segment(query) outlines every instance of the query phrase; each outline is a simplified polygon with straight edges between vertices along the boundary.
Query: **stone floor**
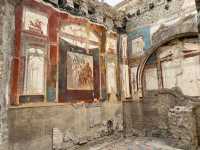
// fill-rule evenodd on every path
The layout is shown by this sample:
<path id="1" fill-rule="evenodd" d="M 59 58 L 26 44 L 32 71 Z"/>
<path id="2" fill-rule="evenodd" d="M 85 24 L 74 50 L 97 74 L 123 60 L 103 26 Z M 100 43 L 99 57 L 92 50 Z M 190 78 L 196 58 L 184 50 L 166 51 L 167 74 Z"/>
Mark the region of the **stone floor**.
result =
<path id="1" fill-rule="evenodd" d="M 181 150 L 179 149 L 178 149 L 170 147 L 164 142 L 162 140 L 150 138 L 129 138 L 127 139 L 120 139 L 112 141 L 101 143 L 103 144 L 99 144 L 91 146 L 83 150 L 85 150 L 119 150 Z"/>

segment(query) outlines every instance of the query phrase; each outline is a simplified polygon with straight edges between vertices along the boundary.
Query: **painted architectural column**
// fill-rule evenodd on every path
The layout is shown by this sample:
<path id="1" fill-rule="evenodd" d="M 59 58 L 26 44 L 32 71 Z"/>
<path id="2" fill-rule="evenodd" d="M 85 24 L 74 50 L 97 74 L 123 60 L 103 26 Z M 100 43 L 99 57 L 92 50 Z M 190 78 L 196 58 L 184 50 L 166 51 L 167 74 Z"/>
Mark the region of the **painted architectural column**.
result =
<path id="1" fill-rule="evenodd" d="M 118 56 L 117 45 L 117 33 L 116 33 L 109 31 L 108 31 L 106 35 L 106 50 L 105 54 L 106 54 L 105 58 L 106 74 L 106 84 L 107 98 L 108 100 L 117 101 L 118 99 L 118 94 L 119 96 L 118 90 L 119 90 L 118 86 L 119 86 L 117 81 L 118 77 L 118 59 L 117 54 Z"/>
<path id="2" fill-rule="evenodd" d="M 131 69 L 128 62 L 128 53 L 127 49 L 128 45 L 128 38 L 126 34 L 121 34 L 120 37 L 120 42 L 119 47 L 120 51 L 119 56 L 120 54 L 120 80 L 121 98 L 122 100 L 126 100 L 131 98 L 134 93 L 133 88 L 134 90 L 134 81 L 131 71 Z"/>
<path id="3" fill-rule="evenodd" d="M 48 68 L 47 85 L 47 91 L 46 96 L 47 94 L 47 101 L 49 102 L 58 101 L 57 93 L 59 92 L 57 90 L 58 86 L 58 82 L 57 84 L 58 79 L 57 74 L 58 70 L 59 50 L 59 27 L 59 14 L 56 12 L 52 13 L 52 14 L 49 19 L 49 42 L 50 44 L 49 49 L 50 63 L 48 63 Z"/>

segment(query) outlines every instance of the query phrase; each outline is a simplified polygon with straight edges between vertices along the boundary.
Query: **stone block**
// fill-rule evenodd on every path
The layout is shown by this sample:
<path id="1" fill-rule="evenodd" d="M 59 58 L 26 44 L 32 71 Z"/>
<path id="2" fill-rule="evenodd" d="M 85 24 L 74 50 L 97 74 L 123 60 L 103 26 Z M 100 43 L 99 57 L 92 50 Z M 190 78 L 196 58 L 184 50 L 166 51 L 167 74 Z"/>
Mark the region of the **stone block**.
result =
<path id="1" fill-rule="evenodd" d="M 62 148 L 63 140 L 63 135 L 61 131 L 57 128 L 53 128 L 53 150 L 58 150 Z"/>

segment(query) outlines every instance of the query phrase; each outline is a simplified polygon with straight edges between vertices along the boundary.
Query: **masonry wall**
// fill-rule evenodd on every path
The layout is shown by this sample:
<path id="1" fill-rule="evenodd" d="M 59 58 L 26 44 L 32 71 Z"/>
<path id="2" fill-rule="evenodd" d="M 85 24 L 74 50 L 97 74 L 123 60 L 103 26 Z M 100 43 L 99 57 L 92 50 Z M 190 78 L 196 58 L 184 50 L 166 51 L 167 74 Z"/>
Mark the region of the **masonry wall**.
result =
<path id="1" fill-rule="evenodd" d="M 87 143 L 93 142 L 114 134 L 116 136 L 121 136 L 123 128 L 122 121 L 122 107 L 120 103 L 112 103 L 104 102 L 106 103 L 88 104 L 61 104 L 43 107 L 42 106 L 32 107 L 10 108 L 8 113 L 9 119 L 9 135 L 10 139 L 9 142 L 9 146 L 11 150 L 33 150 L 38 149 L 38 150 L 61 149 L 71 149 Z"/>
<path id="2" fill-rule="evenodd" d="M 127 24 L 128 29 L 132 28 L 136 28 L 152 24 L 156 24 L 159 22 L 168 18 L 177 17 L 185 13 L 187 13 L 195 9 L 196 8 L 195 3 L 195 1 L 193 0 L 189 2 L 186 0 L 182 0 L 176 1 L 178 0 L 168 1 L 162 0 L 160 1 L 156 0 L 153 0 L 149 1 L 137 2 L 131 7 L 130 3 L 127 7 L 127 9 L 125 13 L 128 15 L 129 20 Z"/>
<path id="3" fill-rule="evenodd" d="M 197 99 L 185 96 L 177 89 L 174 88 L 173 90 L 168 90 L 152 91 L 147 94 L 147 92 L 142 102 L 124 102 L 124 115 L 125 131 L 127 136 L 151 137 L 164 138 L 168 144 L 174 147 L 180 148 L 186 150 L 188 149 L 195 150 L 197 149 L 199 142 L 199 99 Z"/>
<path id="4" fill-rule="evenodd" d="M 167 93 L 159 94 L 159 93 L 155 91 L 150 93 L 149 94 L 149 95 L 144 98 L 142 102 L 124 102 L 125 118 L 129 117 L 130 119 L 126 121 L 125 120 L 125 125 L 129 127 L 125 129 L 130 131 L 129 132 L 136 136 L 162 137 L 166 137 L 169 135 L 168 132 L 168 113 L 169 109 L 174 107 L 176 104 L 176 100 L 174 96 Z M 128 113 L 133 112 L 130 114 Z"/>

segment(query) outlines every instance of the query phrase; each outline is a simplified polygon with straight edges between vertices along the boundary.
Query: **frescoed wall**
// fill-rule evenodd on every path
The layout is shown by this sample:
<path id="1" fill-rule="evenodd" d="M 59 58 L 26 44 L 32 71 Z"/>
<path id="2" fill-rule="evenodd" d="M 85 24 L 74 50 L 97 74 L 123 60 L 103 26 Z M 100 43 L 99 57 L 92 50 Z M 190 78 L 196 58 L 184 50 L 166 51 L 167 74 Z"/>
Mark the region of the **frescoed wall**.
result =
<path id="1" fill-rule="evenodd" d="M 48 28 L 49 22 L 49 17 L 47 12 L 42 12 L 41 10 L 33 9 L 29 7 L 23 7 L 20 9 L 21 13 L 21 23 L 17 24 L 17 28 L 21 28 L 21 32 L 16 33 L 16 48 L 20 50 L 16 53 L 16 57 L 21 57 L 21 60 L 16 64 L 16 68 L 20 68 L 19 76 L 17 75 L 16 83 L 19 89 L 17 90 L 19 98 L 14 102 L 16 103 L 27 102 L 30 100 L 31 102 L 44 101 L 47 92 L 46 87 L 47 81 L 48 55 L 49 54 L 48 39 L 47 39 L 49 32 Z M 55 93 L 53 96 L 55 100 Z M 20 42 L 17 40 L 21 40 Z M 12 92 L 15 93 L 17 92 Z"/>
<path id="2" fill-rule="evenodd" d="M 100 44 L 99 37 L 95 33 L 90 30 L 88 26 L 79 25 L 75 24 L 69 24 L 63 23 L 61 26 L 60 32 L 60 36 L 65 40 L 73 45 L 74 45 L 87 49 L 99 48 Z"/>
<path id="3" fill-rule="evenodd" d="M 121 57 L 123 58 L 127 58 L 127 52 L 128 40 L 128 36 L 125 34 L 124 34 L 120 36 L 120 43 Z"/>
<path id="4" fill-rule="evenodd" d="M 141 56 L 143 53 L 145 51 L 151 47 L 151 41 L 150 32 L 150 28 L 148 27 L 144 27 L 128 33 L 128 53 L 130 58 L 133 57 Z"/>
<path id="5" fill-rule="evenodd" d="M 150 64 L 146 63 L 144 68 L 141 64 L 142 62 L 150 52 L 151 50 L 174 38 L 185 34 L 194 36 L 193 35 L 197 34 L 197 13 L 195 3 L 195 1 L 193 0 L 190 2 L 186 0 L 181 1 L 175 1 L 168 4 L 170 11 L 166 9 L 162 11 L 162 13 L 166 11 L 165 15 L 160 16 L 160 14 L 155 14 L 159 11 L 160 13 L 163 8 L 160 7 L 167 2 L 162 2 L 161 5 L 156 5 L 159 3 L 156 3 L 155 8 L 147 11 L 142 12 L 140 8 L 140 15 L 135 14 L 128 22 L 126 28 L 128 35 L 128 45 L 129 65 L 134 66 L 139 65 L 139 70 L 137 82 L 139 92 L 146 89 L 153 90 L 162 88 L 162 84 L 160 77 L 159 77 L 163 70 L 159 70 L 162 68 L 156 68 L 156 62 L 153 66 Z M 142 80 L 146 80 L 146 83 L 142 85 Z M 164 67 L 168 66 L 167 63 L 162 65 Z M 150 61 L 157 61 L 156 59 L 154 60 L 147 60 Z M 141 72 L 140 68 L 145 69 Z M 172 75 L 172 73 L 166 73 L 166 74 Z M 148 20 L 149 16 L 152 20 Z M 156 16 L 158 17 L 151 17 Z M 173 80 L 170 81 L 173 82 Z M 172 5 L 175 4 L 177 5 Z"/>
<path id="6" fill-rule="evenodd" d="M 93 84 L 93 56 L 86 55 L 77 53 L 69 52 L 67 54 L 67 88 L 70 90 L 92 90 L 94 89 Z"/>
<path id="7" fill-rule="evenodd" d="M 48 18 L 45 14 L 38 11 L 35 11 L 29 8 L 24 7 L 23 14 L 23 28 L 24 30 L 39 34 L 46 36 L 47 36 L 48 32 Z"/>
<path id="8" fill-rule="evenodd" d="M 45 59 L 44 50 L 40 49 L 32 48 L 28 49 L 26 49 L 27 53 L 26 57 L 25 70 L 24 90 L 24 94 L 29 95 L 44 95 L 45 91 Z"/>
<path id="9" fill-rule="evenodd" d="M 59 64 L 60 62 L 59 81 L 59 99 L 62 99 L 62 101 L 72 100 L 76 101 L 81 100 L 93 101 L 95 99 L 99 99 L 100 95 L 100 66 L 99 55 L 101 47 L 100 37 L 95 30 L 92 30 L 90 24 L 80 25 L 74 23 L 70 23 L 62 22 L 60 29 L 60 59 Z"/>
<path id="10" fill-rule="evenodd" d="M 181 38 L 174 40 L 173 40 L 162 46 L 157 49 L 158 50 L 154 53 L 153 62 L 150 58 L 146 65 L 144 69 L 143 80 L 143 90 L 145 91 L 161 89 L 168 89 L 179 88 L 182 92 L 184 95 L 191 96 L 200 96 L 200 86 L 199 82 L 200 70 L 200 59 L 199 55 L 200 51 L 200 46 L 198 43 L 198 38 L 196 37 L 190 37 L 186 38 Z"/>
<path id="11" fill-rule="evenodd" d="M 20 125 L 8 130 L 16 134 L 9 145 L 15 149 L 24 149 L 24 143 L 28 143 L 30 150 L 34 150 L 39 144 L 41 149 L 50 149 L 56 146 L 57 140 L 61 139 L 61 141 L 64 145 L 63 139 L 66 133 L 73 132 L 74 137 L 81 137 L 78 139 L 86 139 L 86 142 L 89 142 L 88 137 L 92 137 L 90 141 L 95 141 L 107 135 L 108 127 L 113 124 L 112 130 L 109 134 L 121 134 L 123 129 L 122 122 L 122 103 L 120 102 L 119 93 L 118 82 L 120 82 L 118 74 L 117 37 L 117 33 L 110 33 L 107 40 L 107 31 L 104 26 L 90 22 L 87 18 L 73 16 L 58 8 L 53 8 L 48 5 L 44 5 L 45 2 L 30 0 L 24 0 L 16 9 L 16 17 L 15 48 L 16 50 L 14 54 L 16 59 L 13 62 L 13 77 L 12 82 L 13 88 L 11 92 L 12 101 L 10 102 L 16 106 L 8 112 L 10 117 L 19 116 L 12 119 L 12 124 L 18 124 Z M 76 143 L 69 146 L 73 147 L 80 144 Z M 63 135 L 56 134 L 58 130 Z M 21 132 L 25 125 L 26 129 Z M 39 111 L 42 115 L 38 116 Z M 29 145 L 30 143 L 34 143 L 34 145 Z M 17 109 L 19 108 L 24 107 L 24 109 Z M 45 133 L 43 126 L 47 132 Z M 28 134 L 30 138 L 26 138 Z M 69 148 L 67 144 L 65 148 Z M 100 133 L 106 133 L 105 135 Z"/>
<path id="12" fill-rule="evenodd" d="M 119 85 L 118 80 L 119 76 L 118 75 L 118 57 L 117 40 L 117 33 L 112 32 L 108 31 L 106 34 L 106 45 L 105 58 L 106 76 L 106 88 L 107 98 L 109 101 L 116 102 L 118 100 L 119 100 L 117 96 L 119 94 L 119 90 L 118 85 Z"/>
<path id="13" fill-rule="evenodd" d="M 146 90 L 157 90 L 158 88 L 158 77 L 157 68 L 149 68 L 144 70 L 146 71 L 144 72 L 145 76 L 145 86 Z"/>
<path id="14" fill-rule="evenodd" d="M 131 57 L 133 57 L 142 56 L 144 52 L 144 45 L 145 45 L 143 37 L 142 36 L 137 38 L 132 40 L 132 46 L 131 55 L 130 53 Z"/>
<path id="15" fill-rule="evenodd" d="M 107 36 L 106 45 L 106 51 L 108 54 L 112 54 L 116 55 L 117 53 L 117 36 L 116 38 L 113 34 L 109 34 L 108 32 Z"/>
<path id="16" fill-rule="evenodd" d="M 99 53 L 104 45 L 101 41 L 103 33 L 106 30 L 101 26 L 96 25 L 91 23 L 85 19 L 81 18 L 76 18 L 57 11 L 51 8 L 46 9 L 47 6 L 42 5 L 31 0 L 25 2 L 22 7 L 18 9 L 17 17 L 22 19 L 18 19 L 18 23 L 16 27 L 22 30 L 16 31 L 16 57 L 22 57 L 20 63 L 16 62 L 14 67 L 22 70 L 16 70 L 17 80 L 13 80 L 13 86 L 18 88 L 13 89 L 15 94 L 13 102 L 17 104 L 27 102 L 48 101 L 52 102 L 65 100 L 59 97 L 59 90 L 60 84 L 65 84 L 62 88 L 64 93 L 76 101 L 81 100 L 94 100 L 94 98 L 99 98 L 100 92 L 100 66 Z M 111 45 L 116 42 L 116 38 L 112 38 L 108 49 L 113 49 L 115 54 L 117 51 L 115 45 L 117 44 Z M 67 43 L 67 47 L 63 46 L 62 49 L 62 54 L 59 48 L 61 39 Z M 62 57 L 65 57 L 62 64 L 65 68 L 58 69 L 60 61 Z M 63 83 L 58 82 L 61 75 L 62 73 Z M 79 97 L 74 98 L 74 95 L 79 95 Z M 37 8 L 33 7 L 33 3 Z"/>
<path id="17" fill-rule="evenodd" d="M 121 83 L 122 93 L 123 97 L 128 98 L 130 97 L 130 93 L 129 80 L 129 70 L 128 65 L 120 65 L 121 77 Z"/>
<path id="18" fill-rule="evenodd" d="M 163 88 L 167 88 L 170 89 L 174 87 L 179 87 L 185 95 L 194 96 L 200 96 L 200 86 L 199 82 L 200 72 L 200 59 L 199 54 L 200 50 L 200 46 L 195 39 L 189 40 L 185 39 L 184 41 L 176 41 L 176 45 L 169 46 L 165 46 L 160 48 L 162 51 L 159 55 L 160 60 L 161 58 L 161 63 L 163 79 Z M 175 46 L 178 45 L 180 46 Z"/>
<path id="19" fill-rule="evenodd" d="M 107 63 L 107 67 L 106 68 L 107 72 L 106 76 L 107 80 L 107 93 L 111 93 L 109 94 L 113 93 L 117 94 L 117 71 L 116 64 L 114 63 Z"/>

